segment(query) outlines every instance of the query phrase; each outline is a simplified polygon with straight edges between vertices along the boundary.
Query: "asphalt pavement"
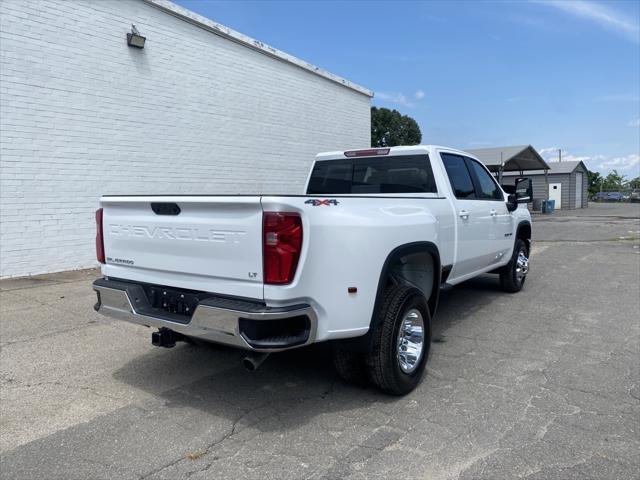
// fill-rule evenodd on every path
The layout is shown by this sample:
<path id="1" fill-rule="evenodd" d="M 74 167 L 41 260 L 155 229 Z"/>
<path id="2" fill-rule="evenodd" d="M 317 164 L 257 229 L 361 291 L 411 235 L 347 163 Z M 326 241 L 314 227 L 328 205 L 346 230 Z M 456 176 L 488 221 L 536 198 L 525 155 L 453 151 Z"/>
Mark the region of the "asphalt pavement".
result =
<path id="1" fill-rule="evenodd" d="M 151 347 L 149 329 L 104 318 L 93 311 L 95 270 L 0 281 L 0 477 L 8 479 L 319 479 L 627 479 L 640 476 L 640 205 L 591 204 L 589 209 L 534 216 L 534 246 L 529 277 L 522 293 L 501 293 L 495 276 L 487 275 L 444 292 L 434 325 L 435 338 L 424 380 L 415 391 L 401 399 L 341 382 L 333 371 L 327 349 L 320 346 L 271 356 L 257 372 L 249 373 L 241 367 L 242 352 L 221 347 L 180 344 L 171 350 Z"/>

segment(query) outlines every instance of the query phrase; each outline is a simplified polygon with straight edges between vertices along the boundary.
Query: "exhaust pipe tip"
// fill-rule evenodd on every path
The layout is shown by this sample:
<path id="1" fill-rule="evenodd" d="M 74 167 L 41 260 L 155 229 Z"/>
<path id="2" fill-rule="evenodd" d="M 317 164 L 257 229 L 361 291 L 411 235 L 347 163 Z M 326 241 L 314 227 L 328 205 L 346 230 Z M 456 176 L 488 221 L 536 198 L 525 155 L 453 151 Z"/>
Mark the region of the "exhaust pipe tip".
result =
<path id="1" fill-rule="evenodd" d="M 257 368 L 256 364 L 250 359 L 249 358 L 245 358 L 242 362 L 243 365 L 246 370 L 252 372 L 256 370 Z"/>
<path id="2" fill-rule="evenodd" d="M 269 353 L 255 353 L 248 355 L 242 360 L 242 364 L 245 369 L 250 372 L 256 371 L 266 359 L 269 355 Z"/>

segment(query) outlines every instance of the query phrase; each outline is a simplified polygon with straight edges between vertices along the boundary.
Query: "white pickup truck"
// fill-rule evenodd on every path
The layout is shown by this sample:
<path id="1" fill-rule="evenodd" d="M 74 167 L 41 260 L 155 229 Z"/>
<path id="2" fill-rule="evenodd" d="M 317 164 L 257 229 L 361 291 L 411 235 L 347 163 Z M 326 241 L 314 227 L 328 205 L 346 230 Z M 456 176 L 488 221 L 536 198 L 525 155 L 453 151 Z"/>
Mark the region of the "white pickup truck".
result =
<path id="1" fill-rule="evenodd" d="M 244 362 L 246 367 L 254 370 L 269 353 L 329 341 L 333 343 L 336 369 L 343 378 L 357 382 L 369 382 L 392 394 L 406 394 L 418 385 L 427 360 L 431 337 L 431 320 L 435 314 L 441 287 L 456 284 L 486 272 L 497 273 L 503 290 L 516 293 L 525 285 L 531 241 L 531 218 L 525 204 L 531 199 L 530 181 L 521 178 L 513 194 L 507 195 L 483 164 L 467 153 L 449 148 L 425 145 L 319 153 L 308 177 L 305 195 L 237 195 L 103 196 L 97 215 L 96 249 L 103 276 L 92 284 L 98 298 L 94 309 L 108 316 L 160 329 L 151 336 L 155 345 L 170 347 L 177 341 L 198 339 L 232 346 L 250 351 Z"/>

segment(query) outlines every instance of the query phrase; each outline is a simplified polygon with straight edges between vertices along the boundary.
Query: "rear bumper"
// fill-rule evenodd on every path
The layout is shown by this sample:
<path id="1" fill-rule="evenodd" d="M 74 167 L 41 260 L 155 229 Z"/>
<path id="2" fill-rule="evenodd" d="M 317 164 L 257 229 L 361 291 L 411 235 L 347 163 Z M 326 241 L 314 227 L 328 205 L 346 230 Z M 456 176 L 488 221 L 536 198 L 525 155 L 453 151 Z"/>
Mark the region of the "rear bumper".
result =
<path id="1" fill-rule="evenodd" d="M 211 295 L 204 299 L 200 300 L 191 317 L 171 318 L 161 310 L 151 308 L 140 283 L 102 278 L 92 283 L 97 295 L 96 311 L 106 316 L 145 326 L 159 328 L 165 327 L 187 336 L 248 350 L 266 352 L 280 351 L 307 345 L 314 342 L 317 328 L 317 318 L 313 309 L 307 303 L 283 307 L 270 307 L 258 302 L 232 299 Z"/>

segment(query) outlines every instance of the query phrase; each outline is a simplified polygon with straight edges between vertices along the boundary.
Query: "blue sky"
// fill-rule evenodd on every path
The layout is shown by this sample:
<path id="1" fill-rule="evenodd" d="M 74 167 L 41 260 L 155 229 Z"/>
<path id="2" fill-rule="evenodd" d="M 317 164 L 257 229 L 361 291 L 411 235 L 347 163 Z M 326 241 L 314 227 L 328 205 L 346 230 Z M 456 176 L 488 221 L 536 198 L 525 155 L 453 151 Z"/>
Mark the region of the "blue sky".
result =
<path id="1" fill-rule="evenodd" d="M 590 169 L 606 172 L 614 168 L 631 178 L 640 175 L 640 1 L 523 0 L 510 2 L 474 1 L 375 2 L 301 1 L 249 1 L 173 0 L 184 7 L 375 91 L 374 105 L 395 108 L 417 119 L 423 133 L 423 142 L 469 149 L 500 145 L 533 144 L 547 159 L 556 160 L 558 147 L 563 150 L 563 159 L 583 159 Z"/>

